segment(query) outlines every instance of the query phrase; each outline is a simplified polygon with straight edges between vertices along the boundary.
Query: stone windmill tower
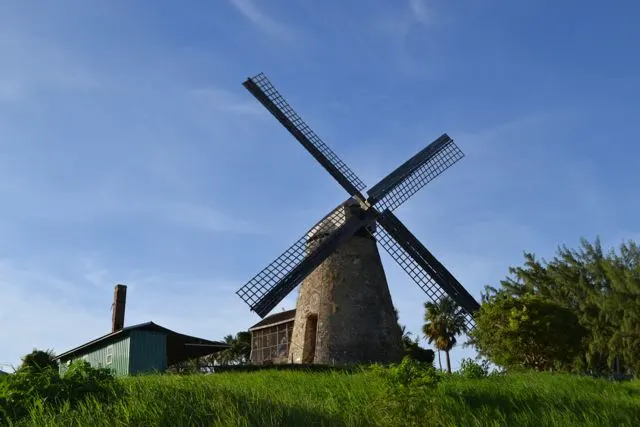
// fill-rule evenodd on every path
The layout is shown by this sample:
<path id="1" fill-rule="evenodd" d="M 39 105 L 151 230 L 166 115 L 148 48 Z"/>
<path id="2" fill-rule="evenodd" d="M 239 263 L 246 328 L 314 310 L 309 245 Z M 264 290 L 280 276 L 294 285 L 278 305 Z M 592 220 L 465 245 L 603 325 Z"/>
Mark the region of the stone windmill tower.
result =
<path id="1" fill-rule="evenodd" d="M 309 127 L 294 111 L 264 75 L 260 74 L 242 83 L 348 192 L 350 197 L 321 220 L 287 250 L 236 292 L 259 316 L 264 317 L 301 283 L 288 361 L 295 363 L 345 364 L 364 362 L 388 362 L 398 360 L 402 353 L 400 332 L 377 246 L 378 242 L 433 301 L 447 295 L 455 300 L 472 326 L 472 316 L 480 305 L 455 278 L 419 241 L 392 212 L 425 185 L 464 156 L 449 136 L 444 134 L 368 190 L 366 198 L 361 192 L 366 186 Z"/>
<path id="2" fill-rule="evenodd" d="M 397 361 L 402 355 L 401 331 L 399 327 L 375 238 L 365 229 L 360 229 L 338 248 L 302 281 L 296 305 L 296 314 L 290 348 L 289 360 L 293 363 L 312 363 L 329 364 L 365 361 L 390 362 Z M 339 225 L 334 223 L 331 217 L 321 223 L 320 229 L 309 237 L 308 254 L 317 248 Z M 350 199 L 339 207 L 346 219 L 362 214 L 362 208 L 355 200 Z"/>

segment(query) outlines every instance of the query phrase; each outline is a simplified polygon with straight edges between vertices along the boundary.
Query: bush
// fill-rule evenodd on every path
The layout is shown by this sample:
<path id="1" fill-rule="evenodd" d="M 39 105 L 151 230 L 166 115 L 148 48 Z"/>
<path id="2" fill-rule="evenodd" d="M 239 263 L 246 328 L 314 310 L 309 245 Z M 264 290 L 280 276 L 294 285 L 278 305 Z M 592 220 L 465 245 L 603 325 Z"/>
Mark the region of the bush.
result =
<path id="1" fill-rule="evenodd" d="M 394 425 L 398 423 L 405 426 L 422 425 L 429 408 L 424 404 L 434 398 L 433 392 L 436 388 L 442 377 L 430 363 L 419 362 L 409 356 L 405 356 L 400 364 L 393 364 L 387 367 L 377 365 L 371 366 L 371 371 L 384 380 L 385 388 L 378 403 L 383 409 L 383 414 L 388 414 L 392 419 L 384 420 L 384 422 Z M 402 420 L 397 419 L 397 414 L 402 414 Z"/>
<path id="2" fill-rule="evenodd" d="M 87 362 L 81 360 L 72 363 L 64 376 L 60 376 L 57 369 L 50 366 L 44 367 L 19 369 L 15 374 L 5 377 L 0 383 L 0 425 L 15 421 L 27 415 L 30 408 L 37 404 L 47 407 L 59 407 L 65 404 L 73 406 L 89 396 L 104 401 L 109 401 L 117 397 L 120 393 L 115 379 L 108 370 L 92 368 Z"/>
<path id="3" fill-rule="evenodd" d="M 23 372 L 28 371 L 34 373 L 45 371 L 50 368 L 57 369 L 57 364 L 54 358 L 54 354 L 52 350 L 46 350 L 46 351 L 34 349 L 32 352 L 22 357 L 22 363 L 18 369 L 18 372 Z"/>
<path id="4" fill-rule="evenodd" d="M 370 368 L 372 372 L 384 379 L 386 384 L 392 388 L 401 387 L 432 387 L 438 384 L 440 377 L 434 368 L 430 364 L 419 362 L 409 356 L 405 356 L 400 364 L 395 364 L 385 367 L 378 365 L 374 365 Z"/>
<path id="5" fill-rule="evenodd" d="M 109 369 L 99 368 L 92 368 L 87 361 L 77 360 L 71 364 L 65 373 L 63 378 L 64 390 L 64 398 L 72 402 L 78 401 L 89 395 L 102 401 L 107 401 L 120 395 L 120 391 L 113 375 Z"/>
<path id="6" fill-rule="evenodd" d="M 405 355 L 409 357 L 418 362 L 432 366 L 435 358 L 435 354 L 433 350 L 420 347 L 417 342 L 413 342 L 409 343 L 404 343 L 404 349 Z"/>
<path id="7" fill-rule="evenodd" d="M 420 362 L 409 357 L 405 357 L 400 364 L 389 366 L 387 379 L 393 384 L 405 387 L 431 387 L 437 385 L 441 378 L 431 364 Z"/>
<path id="8" fill-rule="evenodd" d="M 479 363 L 469 358 L 465 358 L 461 360 L 461 366 L 459 372 L 464 378 L 471 379 L 477 379 L 487 377 L 489 374 L 489 362 L 485 360 Z"/>

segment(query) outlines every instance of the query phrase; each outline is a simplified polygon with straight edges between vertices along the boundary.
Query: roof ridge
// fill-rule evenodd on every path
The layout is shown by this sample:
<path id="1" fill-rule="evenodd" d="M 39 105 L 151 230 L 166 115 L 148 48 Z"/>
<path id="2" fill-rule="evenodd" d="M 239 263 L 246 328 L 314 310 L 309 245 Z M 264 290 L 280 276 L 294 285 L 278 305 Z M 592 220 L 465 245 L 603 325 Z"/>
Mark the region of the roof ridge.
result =
<path id="1" fill-rule="evenodd" d="M 249 328 L 249 331 L 259 328 L 263 328 L 273 324 L 279 323 L 291 320 L 295 317 L 296 308 L 293 309 L 279 312 L 267 316 Z"/>

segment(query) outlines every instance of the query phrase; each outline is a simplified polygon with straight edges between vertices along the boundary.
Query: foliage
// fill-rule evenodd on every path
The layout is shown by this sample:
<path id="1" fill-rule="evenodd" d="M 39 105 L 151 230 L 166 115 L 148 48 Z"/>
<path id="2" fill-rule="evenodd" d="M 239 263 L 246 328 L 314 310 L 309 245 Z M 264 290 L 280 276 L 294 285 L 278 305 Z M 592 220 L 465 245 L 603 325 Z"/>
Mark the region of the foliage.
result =
<path id="1" fill-rule="evenodd" d="M 383 390 L 383 397 L 379 403 L 385 414 L 396 414 L 400 413 L 403 415 L 404 425 L 420 425 L 423 420 L 425 397 L 430 395 L 442 379 L 442 375 L 437 372 L 432 364 L 421 363 L 406 355 L 399 364 L 393 364 L 387 367 L 382 367 L 378 365 L 374 365 L 370 368 L 372 373 L 383 379 L 385 386 Z"/>
<path id="2" fill-rule="evenodd" d="M 63 377 L 64 390 L 63 397 L 71 401 L 78 401 L 89 395 L 101 401 L 108 400 L 116 395 L 114 388 L 117 384 L 113 375 L 109 369 L 103 368 L 93 368 L 88 362 L 81 360 L 75 360 L 67 369 Z"/>
<path id="3" fill-rule="evenodd" d="M 582 340 L 586 332 L 572 311 L 560 305 L 537 296 L 526 295 L 518 298 L 502 295 L 485 302 L 475 316 L 476 327 L 470 333 L 471 339 L 481 356 L 485 356 L 496 364 L 509 368 L 520 368 L 540 370 L 549 370 L 554 367 L 568 367 L 582 349 Z"/>
<path id="4" fill-rule="evenodd" d="M 209 362 L 210 356 L 204 356 L 202 362 L 199 358 L 185 360 L 175 363 L 167 368 L 167 373 L 184 374 L 191 374 L 201 372 L 203 369 L 202 365 L 204 364 L 206 366 Z"/>
<path id="5" fill-rule="evenodd" d="M 414 340 L 410 337 L 413 335 L 406 327 L 406 325 L 399 325 L 400 327 L 402 336 L 401 338 L 404 348 L 409 347 L 413 344 Z M 396 316 L 397 314 L 397 310 L 395 310 L 396 312 Z"/>
<path id="6" fill-rule="evenodd" d="M 446 355 L 447 369 L 450 374 L 451 372 L 450 350 L 456 345 L 457 341 L 456 337 L 466 331 L 465 314 L 453 300 L 449 296 L 441 298 L 437 303 L 427 302 L 424 304 L 425 310 L 423 332 L 429 343 L 435 345 L 436 349 L 444 351 Z"/>
<path id="7" fill-rule="evenodd" d="M 57 369 L 57 364 L 54 359 L 55 355 L 52 350 L 40 350 L 34 349 L 32 352 L 22 357 L 22 362 L 18 369 L 19 372 L 29 371 L 33 373 L 45 371 L 47 368 Z"/>
<path id="8" fill-rule="evenodd" d="M 230 335 L 224 336 L 224 342 L 230 345 L 230 348 L 223 350 L 215 355 L 215 359 L 218 363 L 225 364 L 246 364 L 250 362 L 251 342 L 251 336 L 250 332 L 244 331 L 240 331 L 234 336 Z"/>
<path id="9" fill-rule="evenodd" d="M 542 426 L 636 426 L 640 405 L 640 384 L 636 382 L 617 383 L 572 375 L 539 373 L 509 374 L 474 380 L 455 375 L 441 375 L 437 387 L 397 387 L 398 394 L 387 393 L 387 381 L 371 370 L 354 374 L 281 371 L 267 371 L 202 375 L 148 375 L 118 379 L 126 398 L 105 402 L 90 398 L 77 405 L 55 407 L 34 405 L 27 416 L 15 424 L 21 426 L 85 426 L 142 425 L 165 426 L 198 425 L 225 426 L 281 426 L 330 425 L 353 426 L 481 426 L 485 425 Z"/>
<path id="10" fill-rule="evenodd" d="M 414 339 L 411 338 L 412 333 L 407 330 L 405 326 L 401 326 L 402 336 L 402 340 L 404 355 L 409 357 L 418 362 L 424 363 L 433 366 L 435 354 L 433 351 L 434 350 L 422 348 L 419 344 L 419 338 L 417 337 Z"/>
<path id="11" fill-rule="evenodd" d="M 410 345 L 404 347 L 404 351 L 406 356 L 418 362 L 422 363 L 426 365 L 433 366 L 435 355 L 434 350 L 422 348 L 417 341 L 413 341 Z"/>
<path id="12" fill-rule="evenodd" d="M 430 387 L 435 386 L 439 382 L 440 378 L 433 366 L 429 364 L 419 362 L 406 355 L 399 364 L 392 364 L 386 368 L 379 365 L 372 365 L 370 370 L 382 378 L 391 386 L 395 389 L 397 387 Z"/>
<path id="13" fill-rule="evenodd" d="M 591 243 L 582 238 L 580 248 L 570 249 L 565 246 L 558 247 L 556 255 L 551 261 L 539 260 L 531 253 L 526 253 L 523 267 L 510 267 L 510 275 L 496 288 L 488 287 L 483 299 L 487 300 L 498 295 L 522 296 L 533 295 L 566 307 L 574 313 L 588 332 L 581 353 L 570 365 L 571 370 L 598 375 L 640 374 L 640 248 L 632 241 L 622 243 L 618 249 L 605 254 L 598 239 Z"/>
<path id="14" fill-rule="evenodd" d="M 108 403 L 119 394 L 117 384 L 115 380 L 108 370 L 92 368 L 87 362 L 79 360 L 72 363 L 62 378 L 59 374 L 56 367 L 49 366 L 43 367 L 43 363 L 30 363 L 31 359 L 42 362 L 41 354 L 34 351 L 31 355 L 35 355 L 34 359 L 24 356 L 27 361 L 13 375 L 7 376 L 0 382 L 0 424 L 12 419 L 18 419 L 27 415 L 36 406 L 53 410 L 64 406 L 70 408 L 89 397 Z"/>
<path id="15" fill-rule="evenodd" d="M 486 360 L 484 360 L 479 363 L 469 358 L 463 358 L 461 361 L 461 365 L 459 371 L 460 375 L 465 378 L 470 379 L 478 379 L 487 377 L 489 374 L 489 362 Z"/>
<path id="16" fill-rule="evenodd" d="M 230 334 L 224 337 L 223 341 L 231 347 L 209 355 L 179 362 L 168 367 L 167 372 L 170 373 L 189 374 L 194 373 L 210 373 L 215 370 L 215 366 L 224 365 L 246 365 L 250 363 L 251 341 L 251 336 L 249 332 L 241 331 L 234 336 Z"/>

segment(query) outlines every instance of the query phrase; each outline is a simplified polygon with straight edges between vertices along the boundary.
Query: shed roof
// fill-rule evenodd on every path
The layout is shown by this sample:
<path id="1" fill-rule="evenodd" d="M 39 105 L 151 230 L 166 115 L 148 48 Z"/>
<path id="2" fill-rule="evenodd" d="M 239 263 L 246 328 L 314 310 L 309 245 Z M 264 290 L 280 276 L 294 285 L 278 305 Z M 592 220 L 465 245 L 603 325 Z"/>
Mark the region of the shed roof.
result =
<path id="1" fill-rule="evenodd" d="M 295 317 L 296 309 L 280 312 L 266 317 L 259 322 L 249 328 L 249 331 L 257 330 L 282 323 L 293 321 Z"/>
<path id="2" fill-rule="evenodd" d="M 203 356 L 230 347 L 225 343 L 217 341 L 212 341 L 175 332 L 152 322 L 148 322 L 126 327 L 114 332 L 109 333 L 56 356 L 53 360 L 60 360 L 72 357 L 76 353 L 83 351 L 88 351 L 105 344 L 117 338 L 125 336 L 134 330 L 145 330 L 165 333 L 167 336 L 167 361 L 169 365 L 184 360 L 195 357 Z"/>

